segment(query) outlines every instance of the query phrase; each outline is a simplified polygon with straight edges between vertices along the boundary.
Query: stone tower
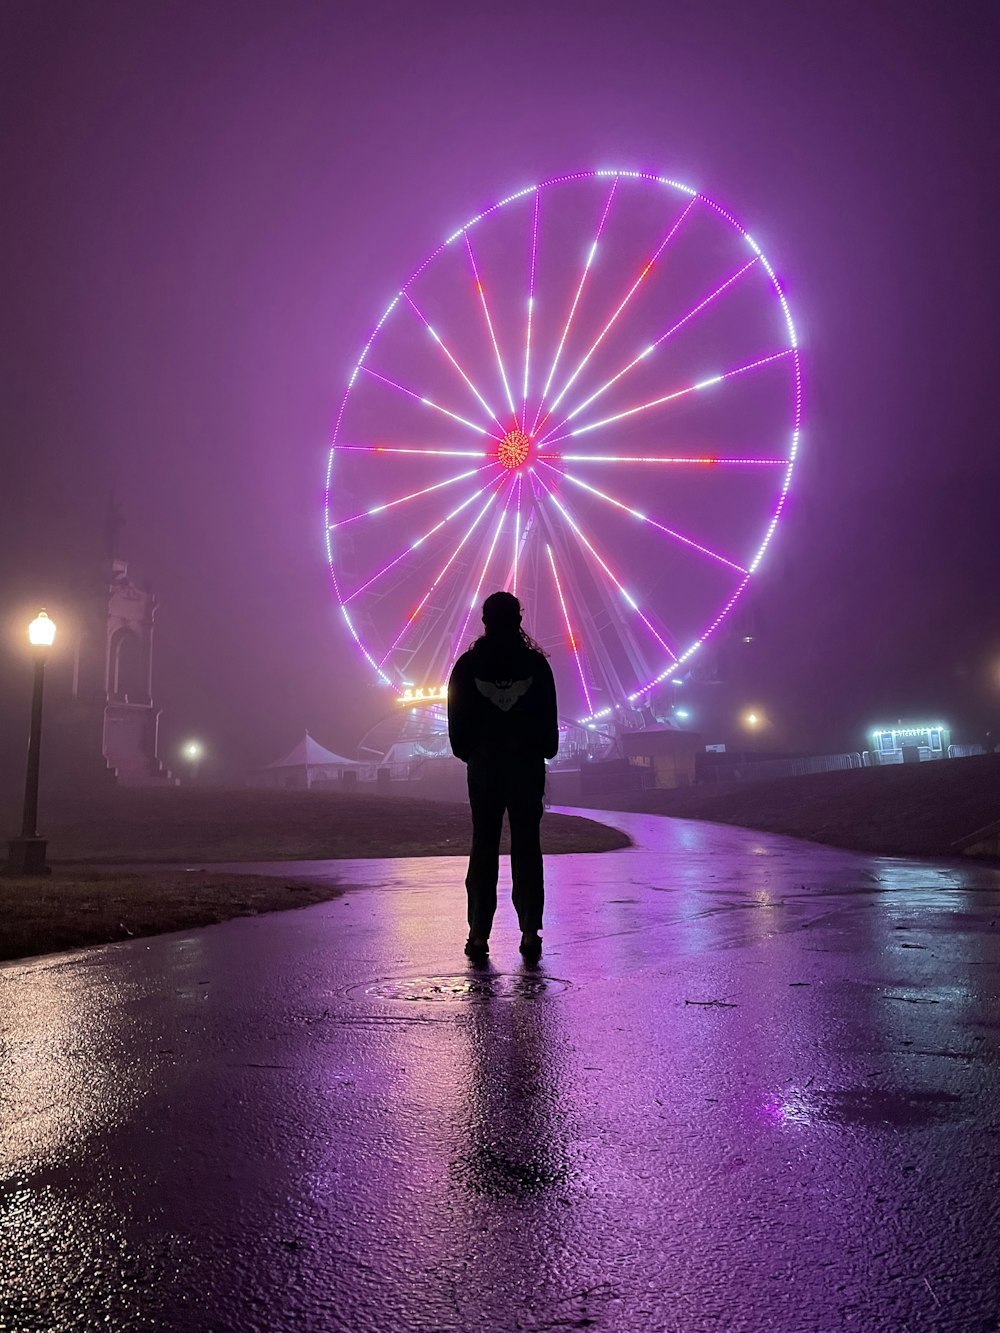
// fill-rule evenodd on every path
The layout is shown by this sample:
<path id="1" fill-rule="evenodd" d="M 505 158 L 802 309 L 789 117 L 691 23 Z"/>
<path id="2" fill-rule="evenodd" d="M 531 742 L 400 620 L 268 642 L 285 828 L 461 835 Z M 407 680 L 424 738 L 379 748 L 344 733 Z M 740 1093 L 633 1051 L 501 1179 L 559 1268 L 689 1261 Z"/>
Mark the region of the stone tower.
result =
<path id="1" fill-rule="evenodd" d="M 94 748 L 99 742 L 102 758 L 120 785 L 158 785 L 175 781 L 158 756 L 159 711 L 152 700 L 153 631 L 157 603 L 151 590 L 138 585 L 129 577 L 128 564 L 116 551 L 121 524 L 112 502 L 108 523 L 109 565 L 82 618 L 78 642 L 72 692 L 81 716 L 88 715 L 95 725 L 88 728 Z"/>

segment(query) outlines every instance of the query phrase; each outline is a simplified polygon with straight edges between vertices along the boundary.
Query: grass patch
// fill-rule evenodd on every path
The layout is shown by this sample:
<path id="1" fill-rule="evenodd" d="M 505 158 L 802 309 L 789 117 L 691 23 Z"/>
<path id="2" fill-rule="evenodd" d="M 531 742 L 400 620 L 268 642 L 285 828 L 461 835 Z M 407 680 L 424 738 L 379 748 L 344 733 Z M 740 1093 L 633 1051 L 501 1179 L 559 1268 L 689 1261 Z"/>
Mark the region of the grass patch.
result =
<path id="1" fill-rule="evenodd" d="M 704 785 L 671 791 L 657 790 L 599 801 L 603 807 L 727 823 L 876 854 L 931 857 L 955 857 L 954 841 L 1000 818 L 1000 755 L 994 755 L 828 773 L 739 784 Z"/>
<path id="2" fill-rule="evenodd" d="M 0 959 L 5 960 L 209 925 L 235 917 L 300 907 L 331 899 L 342 892 L 333 878 L 309 879 L 214 870 L 211 863 L 448 855 L 467 855 L 472 825 L 466 805 L 412 798 L 344 793 L 165 788 L 121 790 L 43 800 L 43 824 L 54 872 L 50 877 L 0 878 Z M 547 814 L 542 823 L 543 849 L 547 854 L 606 851 L 630 845 L 626 835 L 583 817 Z M 16 828 L 15 803 L 7 803 L 6 828 Z M 206 865 L 208 869 L 187 871 L 183 864 Z"/>
<path id="3" fill-rule="evenodd" d="M 95 794 L 43 798 L 40 830 L 48 838 L 50 860 L 77 864 L 122 865 L 425 856 L 467 854 L 472 833 L 468 805 L 401 796 L 324 791 L 272 791 L 185 787 L 156 789 L 113 789 Z M 624 834 L 584 818 L 549 813 L 542 822 L 543 850 L 548 854 L 606 851 L 630 845 Z M 6 827 L 13 829 L 18 822 L 14 805 L 8 801 Z"/>
<path id="4" fill-rule="evenodd" d="M 4 924 L 0 937 L 0 960 L 8 960 L 213 924 L 235 917 L 306 906 L 339 896 L 344 891 L 331 880 L 301 880 L 221 872 L 172 870 L 128 874 L 57 866 L 51 876 L 0 878 L 0 912 Z"/>

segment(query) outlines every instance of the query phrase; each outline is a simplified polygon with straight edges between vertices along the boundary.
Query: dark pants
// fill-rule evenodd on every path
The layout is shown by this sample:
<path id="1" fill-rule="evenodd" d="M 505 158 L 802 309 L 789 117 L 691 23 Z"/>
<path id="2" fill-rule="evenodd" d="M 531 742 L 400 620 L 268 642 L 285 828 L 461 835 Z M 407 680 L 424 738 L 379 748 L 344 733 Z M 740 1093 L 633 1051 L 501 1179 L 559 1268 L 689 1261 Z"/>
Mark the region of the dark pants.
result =
<path id="1" fill-rule="evenodd" d="M 468 786 L 473 825 L 473 840 L 466 879 L 469 930 L 471 936 L 488 938 L 496 909 L 500 842 L 504 812 L 508 814 L 511 842 L 512 897 L 522 933 L 541 930 L 544 894 L 540 831 L 545 781 L 544 759 L 531 757 L 474 755 L 468 764 Z"/>

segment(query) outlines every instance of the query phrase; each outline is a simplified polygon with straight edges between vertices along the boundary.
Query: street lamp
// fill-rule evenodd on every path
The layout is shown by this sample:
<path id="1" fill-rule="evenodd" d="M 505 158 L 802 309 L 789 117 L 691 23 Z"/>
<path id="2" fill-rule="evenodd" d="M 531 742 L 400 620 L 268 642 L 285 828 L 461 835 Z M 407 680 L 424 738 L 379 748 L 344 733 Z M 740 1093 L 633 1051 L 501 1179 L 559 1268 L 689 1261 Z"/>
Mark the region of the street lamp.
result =
<path id="1" fill-rule="evenodd" d="M 44 673 L 48 652 L 54 642 L 56 625 L 42 609 L 27 630 L 34 657 L 34 678 L 21 836 L 10 841 L 6 870 L 8 874 L 43 875 L 50 873 L 50 868 L 46 862 L 47 840 L 38 836 L 37 822 Z"/>

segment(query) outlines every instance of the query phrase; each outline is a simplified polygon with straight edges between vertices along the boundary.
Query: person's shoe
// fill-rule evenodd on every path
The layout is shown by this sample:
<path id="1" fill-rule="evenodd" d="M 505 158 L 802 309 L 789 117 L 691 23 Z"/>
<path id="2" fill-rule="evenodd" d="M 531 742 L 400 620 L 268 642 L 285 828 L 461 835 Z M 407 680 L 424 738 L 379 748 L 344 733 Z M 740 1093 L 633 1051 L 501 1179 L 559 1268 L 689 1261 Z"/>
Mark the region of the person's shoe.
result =
<path id="1" fill-rule="evenodd" d="M 464 947 L 464 954 L 471 959 L 478 959 L 485 958 L 489 953 L 489 947 L 488 940 L 483 938 L 470 935 Z"/>
<path id="2" fill-rule="evenodd" d="M 521 954 L 527 959 L 537 959 L 541 956 L 542 950 L 542 941 L 537 932 L 530 931 L 522 933 L 521 941 L 519 947 Z"/>

